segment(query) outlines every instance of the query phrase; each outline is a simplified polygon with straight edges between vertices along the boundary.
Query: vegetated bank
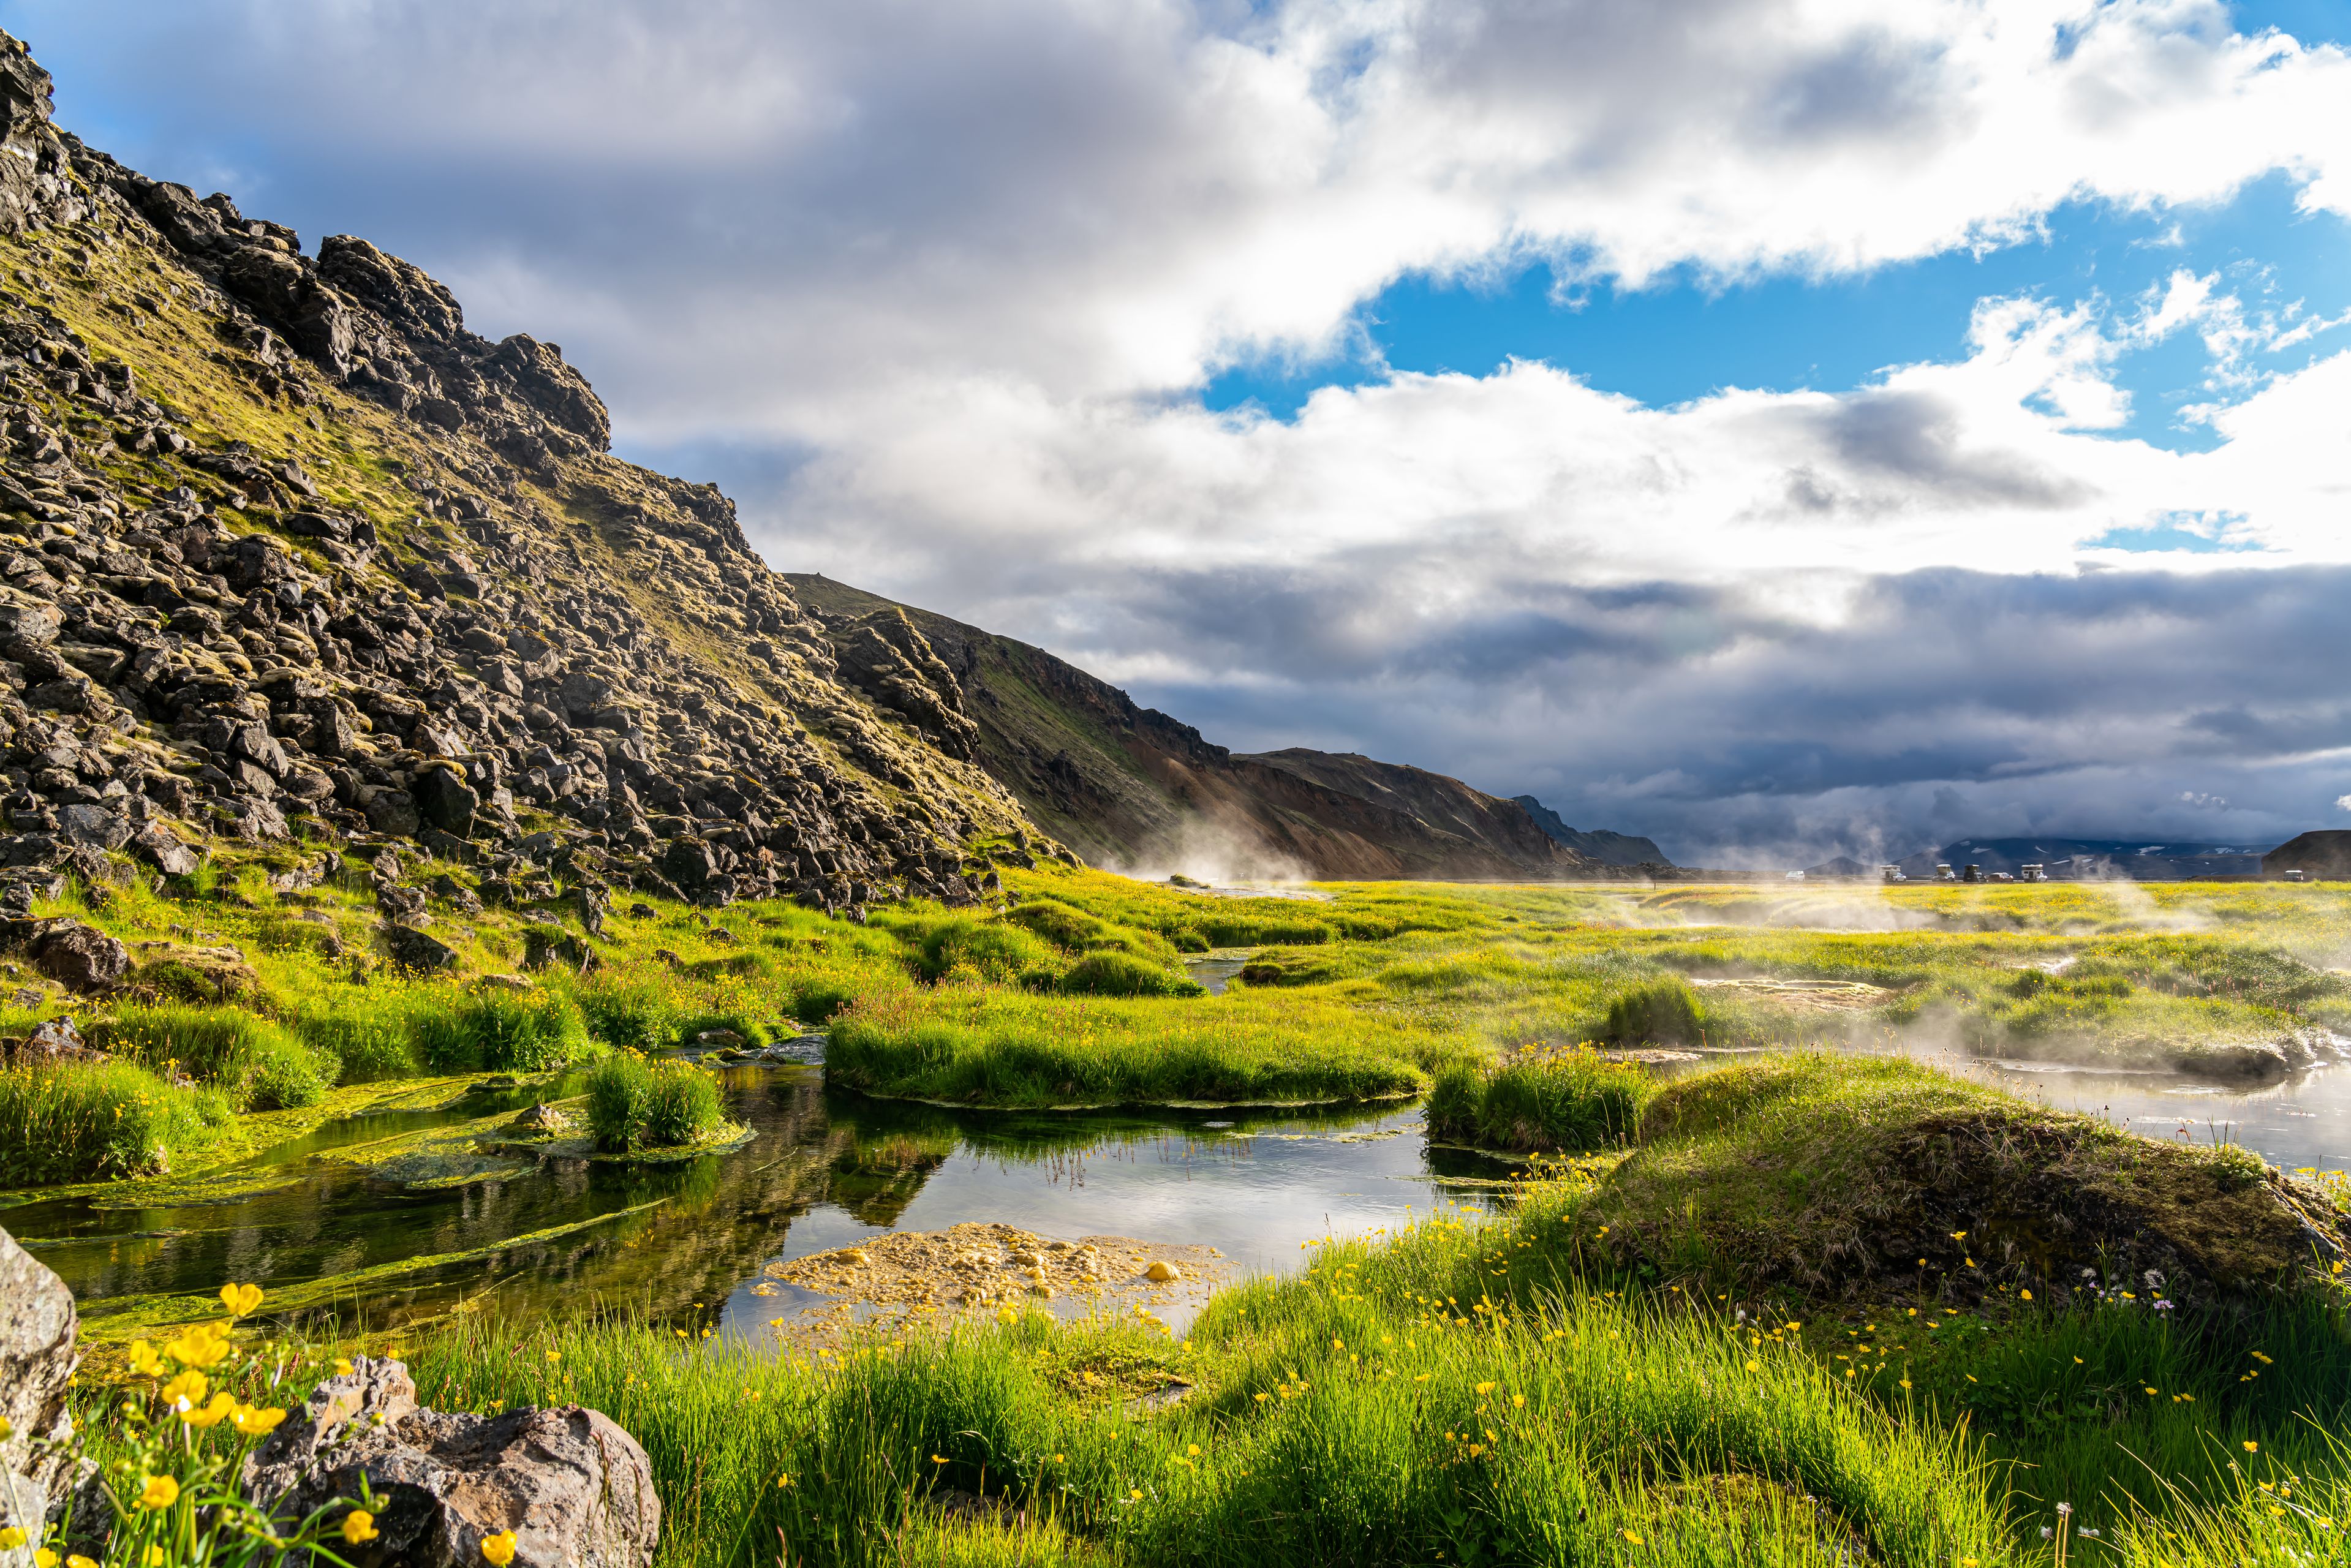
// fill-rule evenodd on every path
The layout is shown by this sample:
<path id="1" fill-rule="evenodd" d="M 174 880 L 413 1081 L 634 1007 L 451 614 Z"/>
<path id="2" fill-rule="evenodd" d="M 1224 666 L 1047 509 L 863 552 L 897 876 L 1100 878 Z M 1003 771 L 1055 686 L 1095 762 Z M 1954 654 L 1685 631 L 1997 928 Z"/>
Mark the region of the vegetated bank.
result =
<path id="1" fill-rule="evenodd" d="M 1954 1228 L 1927 1270 L 1886 1269 L 1870 1249 L 1820 1250 L 1816 1231 L 1751 1239 L 1789 1212 L 1730 1207 L 1719 1226 L 1685 1172 L 1709 1158 L 1770 1167 L 1802 1121 L 1908 1121 L 2031 1114 L 2032 1108 L 1909 1064 L 1820 1060 L 1698 1074 L 1653 1102 L 1642 1148 L 1609 1169 L 1534 1176 L 1504 1218 L 1435 1215 L 1395 1234 L 1332 1240 L 1300 1276 L 1221 1291 L 1181 1344 L 1132 1319 L 1063 1325 L 1021 1312 L 812 1357 L 616 1321 L 547 1323 L 521 1334 L 468 1320 L 407 1347 L 422 1391 L 444 1409 L 581 1402 L 610 1413 L 646 1446 L 667 1508 L 663 1562 L 716 1564 L 797 1558 L 859 1563 L 2044 1563 L 2093 1551 L 2130 1564 L 2336 1560 L 2345 1550 L 2351 1469 L 2331 1436 L 2351 1414 L 2351 1346 L 2342 1279 L 2315 1253 L 2177 1259 L 2159 1295 L 2088 1227 L 2040 1255 L 2002 1244 L 1998 1217 Z M 1814 1205 L 1866 1216 L 1881 1168 L 1855 1157 L 1819 1165 Z M 2158 1181 L 2148 1212 L 2206 1198 Z M 2339 1243 L 2339 1189 L 2312 1218 Z M 1695 1228 L 1676 1239 L 1650 1226 L 1677 1208 Z M 1815 1260 L 1813 1272 L 1774 1265 L 1774 1248 Z"/>

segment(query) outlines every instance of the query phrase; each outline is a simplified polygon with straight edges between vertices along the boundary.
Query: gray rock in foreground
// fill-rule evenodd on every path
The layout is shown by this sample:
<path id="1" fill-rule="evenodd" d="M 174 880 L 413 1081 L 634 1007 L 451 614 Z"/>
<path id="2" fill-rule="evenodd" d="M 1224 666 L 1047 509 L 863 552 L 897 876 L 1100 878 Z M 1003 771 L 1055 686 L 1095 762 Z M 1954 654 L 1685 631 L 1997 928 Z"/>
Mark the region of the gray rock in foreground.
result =
<path id="1" fill-rule="evenodd" d="M 482 1561 L 478 1543 L 486 1536 L 511 1529 L 517 1535 L 516 1563 L 537 1568 L 648 1568 L 659 1536 L 661 1511 L 646 1454 L 629 1434 L 599 1412 L 576 1406 L 525 1409 L 494 1416 L 438 1413 L 417 1406 L 414 1384 L 398 1361 L 360 1358 L 350 1374 L 321 1382 L 301 1412 L 271 1435 L 246 1462 L 248 1496 L 296 1519 L 337 1497 L 358 1498 L 363 1479 L 375 1493 L 377 1541 L 348 1552 L 356 1568 L 470 1568 Z"/>
<path id="2" fill-rule="evenodd" d="M 51 1499 L 64 1492 L 70 1461 L 65 1446 L 73 1432 L 66 1409 L 66 1391 L 79 1359 L 76 1344 L 78 1315 L 71 1293 L 55 1273 L 21 1249 L 5 1229 L 0 1229 L 0 1416 L 6 1420 L 10 1435 L 0 1445 L 0 1524 L 24 1529 L 30 1539 L 38 1541 Z M 31 1561 L 28 1551 L 0 1553 L 0 1564 Z"/>

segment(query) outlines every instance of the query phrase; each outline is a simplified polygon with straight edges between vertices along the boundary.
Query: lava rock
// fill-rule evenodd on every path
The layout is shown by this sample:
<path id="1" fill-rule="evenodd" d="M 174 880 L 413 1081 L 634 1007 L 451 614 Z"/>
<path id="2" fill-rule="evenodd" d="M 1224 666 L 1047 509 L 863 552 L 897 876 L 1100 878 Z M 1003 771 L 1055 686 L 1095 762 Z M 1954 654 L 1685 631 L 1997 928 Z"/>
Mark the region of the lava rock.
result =
<path id="1" fill-rule="evenodd" d="M 630 1435 L 601 1413 L 578 1406 L 525 1408 L 493 1416 L 440 1413 L 418 1406 L 414 1384 L 400 1362 L 361 1357 L 347 1374 L 320 1382 L 299 1416 L 274 1431 L 246 1462 L 246 1492 L 282 1518 L 298 1518 L 335 1499 L 359 1497 L 363 1483 L 376 1497 L 375 1540 L 348 1554 L 358 1568 L 475 1568 L 483 1538 L 510 1530 L 516 1537 L 515 1563 L 535 1568 L 649 1568 L 663 1515 L 646 1454 Z"/>
<path id="2" fill-rule="evenodd" d="M 387 947 L 394 964 L 402 968 L 427 973 L 452 970 L 459 965 L 459 956 L 455 949 L 423 930 L 405 925 L 392 925 L 386 932 Z"/>
<path id="3" fill-rule="evenodd" d="M 72 804 L 58 809 L 58 836 L 72 844 L 105 852 L 121 848 L 132 836 L 132 825 L 127 819 L 96 805 Z"/>
<path id="4" fill-rule="evenodd" d="M 0 922 L 0 934 L 22 943 L 38 971 L 71 989 L 82 993 L 106 989 L 120 979 L 131 966 L 128 951 L 120 941 L 82 923 L 69 919 Z"/>
<path id="5" fill-rule="evenodd" d="M 423 821 L 460 839 L 469 836 L 481 799 L 455 768 L 434 766 L 420 772 L 413 782 L 413 798 Z"/>

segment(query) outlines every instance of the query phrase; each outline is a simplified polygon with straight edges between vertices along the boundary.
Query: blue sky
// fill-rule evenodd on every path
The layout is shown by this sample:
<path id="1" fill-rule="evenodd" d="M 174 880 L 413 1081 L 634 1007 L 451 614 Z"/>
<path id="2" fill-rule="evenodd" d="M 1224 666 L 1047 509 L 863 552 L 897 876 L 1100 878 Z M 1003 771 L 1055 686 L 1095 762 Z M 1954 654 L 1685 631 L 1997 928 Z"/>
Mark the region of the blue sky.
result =
<path id="1" fill-rule="evenodd" d="M 2351 619 L 2341 614 L 2351 562 L 2351 23 L 2340 0 L 1252 0 L 757 3 L 747 0 L 0 0 L 0 21 L 57 74 L 60 120 L 128 162 L 301 230 L 362 234 L 450 284 L 477 330 L 558 340 L 609 402 L 625 455 L 728 488 L 764 553 L 1042 644 L 1239 749 L 1354 749 L 1544 799 L 1577 825 L 1649 833 L 1686 862 L 1781 865 L 2020 831 L 2240 842 L 2351 822 Z"/>
<path id="2" fill-rule="evenodd" d="M 2023 295 L 2065 302 L 2098 296 L 2126 306 L 2163 287 L 2176 270 L 2219 275 L 2267 308 L 2334 318 L 2351 307 L 2351 235 L 2337 214 L 2297 212 L 2294 183 L 2272 174 L 2221 203 L 2137 212 L 2103 202 L 2070 202 L 2045 215 L 2043 235 L 1976 252 L 1953 251 L 1848 276 L 1778 275 L 1729 284 L 1683 270 L 1638 288 L 1563 279 L 1549 262 L 1532 261 L 1494 277 L 1460 280 L 1418 273 L 1387 287 L 1353 314 L 1360 333 L 1334 356 L 1252 355 L 1216 373 L 1203 396 L 1211 410 L 1254 406 L 1288 420 L 1319 387 L 1360 385 L 1395 372 L 1485 374 L 1513 357 L 1567 368 L 1597 388 L 1656 405 L 1684 403 L 1730 386 L 1786 392 L 1859 386 L 1889 366 L 1962 357 L 1976 301 L 1991 295 Z M 2182 419 L 2181 409 L 2241 398 L 2248 389 L 2214 389 L 2214 359 L 2195 333 L 2182 331 L 2125 355 L 2114 379 L 2132 398 L 2132 417 L 2106 434 L 2178 450 L 2209 450 L 2218 440 L 2209 423 Z M 2262 375 L 2302 368 L 2340 346 L 2338 331 L 2256 359 Z"/>

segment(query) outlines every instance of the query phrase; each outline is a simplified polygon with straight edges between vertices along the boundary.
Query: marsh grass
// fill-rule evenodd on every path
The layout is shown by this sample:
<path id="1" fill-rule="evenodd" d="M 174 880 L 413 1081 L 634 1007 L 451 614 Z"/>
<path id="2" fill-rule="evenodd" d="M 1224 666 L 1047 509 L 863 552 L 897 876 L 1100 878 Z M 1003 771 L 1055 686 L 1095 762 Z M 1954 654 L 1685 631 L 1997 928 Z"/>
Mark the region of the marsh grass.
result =
<path id="1" fill-rule="evenodd" d="M 635 1051 L 618 1051 L 605 1058 L 590 1070 L 587 1080 L 588 1120 L 599 1147 L 610 1151 L 682 1147 L 695 1143 L 718 1129 L 724 1122 L 723 1104 L 717 1083 L 706 1071 L 686 1061 L 651 1061 Z"/>
<path id="2" fill-rule="evenodd" d="M 1659 1090 L 1656 1076 L 1637 1066 L 1608 1060 L 1592 1047 L 1520 1049 L 1489 1065 L 1457 1064 L 1437 1074 L 1425 1108 L 1431 1140 L 1515 1153 L 1586 1152 L 1629 1144 L 1640 1135 L 1642 1112 Z"/>
<path id="3" fill-rule="evenodd" d="M 118 1061 L 10 1067 L 0 1075 L 0 1186 L 34 1186 L 161 1173 L 223 1141 L 232 1117 L 227 1097 L 215 1089 L 177 1089 L 139 1064 Z"/>
<path id="4" fill-rule="evenodd" d="M 829 1034 L 827 1082 L 883 1095 L 1015 1106 L 1152 1103 L 1288 1103 L 1373 1099 L 1419 1092 L 1431 1065 L 1468 1054 L 1469 1043 L 1446 1030 L 1363 1014 L 1331 1001 L 1273 997 L 1247 1007 L 1218 1007 L 1209 998 L 1043 997 L 993 988 L 949 987 L 928 992 L 902 992 L 860 1002 L 836 1019 Z"/>
<path id="5" fill-rule="evenodd" d="M 292 1110 L 317 1103 L 335 1084 L 340 1067 L 339 1061 L 272 1020 L 235 1007 L 131 1006 L 90 1025 L 90 1043 L 161 1072 L 177 1069 L 225 1093 L 233 1109 L 243 1111 Z"/>

